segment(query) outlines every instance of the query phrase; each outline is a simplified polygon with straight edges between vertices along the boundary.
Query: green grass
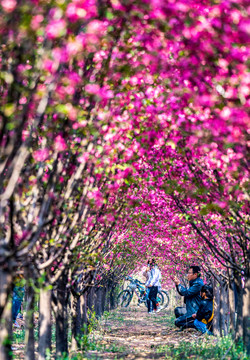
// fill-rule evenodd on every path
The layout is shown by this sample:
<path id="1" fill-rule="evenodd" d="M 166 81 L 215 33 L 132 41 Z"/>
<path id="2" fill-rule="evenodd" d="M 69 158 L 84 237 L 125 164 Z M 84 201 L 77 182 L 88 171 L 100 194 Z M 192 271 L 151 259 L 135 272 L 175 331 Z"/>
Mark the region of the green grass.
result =
<path id="1" fill-rule="evenodd" d="M 174 314 L 171 312 L 166 312 L 162 311 L 161 313 L 160 311 L 160 316 L 155 317 L 154 319 L 155 323 L 163 324 L 168 327 L 172 327 L 175 328 L 174 324 L 175 318 Z"/>
<path id="2" fill-rule="evenodd" d="M 25 335 L 25 329 L 23 328 L 19 328 L 21 329 L 15 329 L 15 331 L 13 333 L 13 339 L 12 343 L 15 344 L 20 344 L 24 343 Z"/>
<path id="3" fill-rule="evenodd" d="M 171 359 L 180 360 L 190 359 L 201 360 L 220 360 L 250 360 L 250 357 L 246 355 L 243 349 L 243 346 L 240 342 L 237 346 L 230 336 L 220 338 L 212 337 L 205 335 L 200 337 L 197 341 L 183 342 L 177 346 L 171 345 L 164 345 L 157 348 L 157 353 L 165 353 L 165 358 L 169 360 Z"/>

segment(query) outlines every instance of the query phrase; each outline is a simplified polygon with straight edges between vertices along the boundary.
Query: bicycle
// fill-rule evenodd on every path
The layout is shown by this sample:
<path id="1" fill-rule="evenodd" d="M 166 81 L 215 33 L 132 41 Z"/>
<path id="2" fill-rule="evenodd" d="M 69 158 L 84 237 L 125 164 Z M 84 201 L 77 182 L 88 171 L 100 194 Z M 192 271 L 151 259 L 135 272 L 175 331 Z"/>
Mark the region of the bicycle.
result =
<path id="1" fill-rule="evenodd" d="M 168 307 L 169 303 L 169 298 L 168 294 L 166 290 L 159 290 L 157 294 L 157 302 L 161 308 L 161 309 L 165 309 Z M 141 289 L 141 296 L 139 297 L 135 289 L 135 292 L 138 297 L 138 305 L 141 305 L 143 302 L 147 307 L 146 296 L 146 288 L 141 286 L 142 285 L 143 285 L 138 279 L 137 281 Z"/>
<path id="2" fill-rule="evenodd" d="M 124 307 L 128 307 L 130 303 L 132 300 L 134 293 L 138 298 L 138 306 L 139 306 L 143 303 L 147 306 L 146 292 L 146 288 L 143 283 L 142 283 L 138 280 L 131 277 L 127 277 L 126 279 L 130 281 L 126 289 L 120 292 L 117 299 L 118 305 L 119 306 Z M 157 297 L 157 301 L 161 307 L 163 309 L 164 309 L 168 306 L 169 302 L 169 298 L 167 292 L 164 290 L 162 290 L 158 292 Z"/>

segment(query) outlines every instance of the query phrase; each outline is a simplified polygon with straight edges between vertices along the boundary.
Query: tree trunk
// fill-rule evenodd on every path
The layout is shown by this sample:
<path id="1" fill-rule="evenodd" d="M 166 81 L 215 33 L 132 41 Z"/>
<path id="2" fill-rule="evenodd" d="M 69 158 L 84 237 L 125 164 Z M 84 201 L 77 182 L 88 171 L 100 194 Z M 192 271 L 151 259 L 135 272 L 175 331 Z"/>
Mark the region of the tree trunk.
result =
<path id="1" fill-rule="evenodd" d="M 8 360 L 12 358 L 11 351 L 12 324 L 12 319 L 10 295 L 12 284 L 12 275 L 5 270 L 0 270 L 0 360 Z"/>
<path id="2" fill-rule="evenodd" d="M 67 310 L 68 296 L 66 287 L 67 279 L 64 274 L 59 280 L 57 290 L 57 303 L 55 316 L 56 326 L 56 358 L 59 358 L 63 356 L 63 354 L 68 354 L 68 317 Z"/>
<path id="3" fill-rule="evenodd" d="M 108 291 L 106 287 L 102 287 L 101 289 L 102 295 L 101 310 L 101 315 L 103 314 L 106 309 L 108 309 Z M 107 307 L 106 305 L 107 303 Z"/>
<path id="4" fill-rule="evenodd" d="M 229 283 L 228 292 L 229 309 L 230 315 L 230 332 L 232 335 L 234 339 L 235 337 L 236 316 L 235 299 L 234 288 L 234 284 L 231 280 Z"/>
<path id="5" fill-rule="evenodd" d="M 220 332 L 221 336 L 225 336 L 228 334 L 227 317 L 228 312 L 227 301 L 227 294 L 226 283 L 224 282 L 222 282 L 220 288 Z"/>
<path id="6" fill-rule="evenodd" d="M 248 355 L 250 355 L 250 277 L 248 274 L 245 279 L 245 285 L 243 291 L 243 341 Z"/>
<path id="7" fill-rule="evenodd" d="M 80 306 L 81 324 L 81 329 L 86 335 L 87 331 L 87 325 L 88 321 L 87 314 L 87 296 L 86 291 L 84 294 L 80 296 Z"/>
<path id="8" fill-rule="evenodd" d="M 87 306 L 90 311 L 93 311 L 94 305 L 94 297 L 95 293 L 94 291 L 94 287 L 90 287 L 87 294 Z"/>
<path id="9" fill-rule="evenodd" d="M 51 291 L 49 290 L 45 290 L 41 289 L 40 292 L 40 297 L 39 312 L 40 310 L 39 319 L 39 335 L 38 360 L 45 360 L 46 358 L 47 353 L 51 353 Z"/>
<path id="10" fill-rule="evenodd" d="M 220 334 L 220 285 L 215 279 L 213 289 L 214 287 L 214 312 L 213 327 L 213 331 L 214 335 L 219 336 Z"/>
<path id="11" fill-rule="evenodd" d="M 74 297 L 72 293 L 71 296 L 71 326 L 72 332 L 71 345 L 71 349 L 72 351 L 76 351 L 79 347 L 79 338 L 81 331 L 81 322 L 79 314 L 80 314 L 80 301 L 79 297 Z"/>
<path id="12" fill-rule="evenodd" d="M 96 297 L 95 295 L 95 312 L 97 317 L 100 317 L 102 314 L 102 287 L 99 287 L 94 290 L 96 290 L 95 293 Z"/>
<path id="13" fill-rule="evenodd" d="M 241 273 L 240 275 L 237 271 L 235 274 L 235 286 L 237 297 L 237 311 L 236 330 L 236 342 L 239 342 L 243 337 L 243 293 L 241 278 Z"/>
<path id="14" fill-rule="evenodd" d="M 35 348 L 34 327 L 34 306 L 35 296 L 33 287 L 30 281 L 30 275 L 28 271 L 26 274 L 26 278 L 28 282 L 28 283 L 26 287 L 26 306 L 25 327 L 25 342 L 26 346 L 25 357 L 26 360 L 35 360 Z"/>
<path id="15" fill-rule="evenodd" d="M 116 289 L 115 287 L 111 287 L 110 290 L 110 295 L 109 306 L 109 310 L 111 310 L 115 309 L 116 304 L 115 301 L 115 289 Z"/>

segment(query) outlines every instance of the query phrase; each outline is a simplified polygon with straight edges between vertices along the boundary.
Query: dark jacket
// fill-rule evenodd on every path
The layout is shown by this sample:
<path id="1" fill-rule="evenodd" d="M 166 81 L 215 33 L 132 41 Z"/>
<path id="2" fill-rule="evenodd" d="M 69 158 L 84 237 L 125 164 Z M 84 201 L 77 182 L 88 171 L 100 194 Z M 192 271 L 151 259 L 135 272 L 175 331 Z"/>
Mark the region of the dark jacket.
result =
<path id="1" fill-rule="evenodd" d="M 185 288 L 183 285 L 179 284 L 177 287 L 177 289 L 180 295 L 184 296 L 184 302 L 186 305 L 187 314 L 188 316 L 193 314 L 197 312 L 201 302 L 200 290 L 204 284 L 202 279 L 198 277 L 198 278 L 189 282 L 189 288 Z"/>
<path id="2" fill-rule="evenodd" d="M 209 322 L 208 321 L 211 317 L 213 313 L 213 299 L 204 299 L 202 300 L 196 315 L 196 319 L 205 323 Z"/>

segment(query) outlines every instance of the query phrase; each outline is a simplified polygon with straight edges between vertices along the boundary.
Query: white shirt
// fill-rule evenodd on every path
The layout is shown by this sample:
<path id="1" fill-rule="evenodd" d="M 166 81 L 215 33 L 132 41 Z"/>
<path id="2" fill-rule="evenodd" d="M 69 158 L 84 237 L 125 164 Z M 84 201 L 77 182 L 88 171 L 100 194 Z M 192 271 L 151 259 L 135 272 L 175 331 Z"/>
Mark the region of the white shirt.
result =
<path id="1" fill-rule="evenodd" d="M 156 264 L 152 269 L 151 269 L 149 278 L 146 282 L 145 284 L 147 287 L 150 286 L 161 286 L 160 279 L 161 281 L 161 273 Z"/>

